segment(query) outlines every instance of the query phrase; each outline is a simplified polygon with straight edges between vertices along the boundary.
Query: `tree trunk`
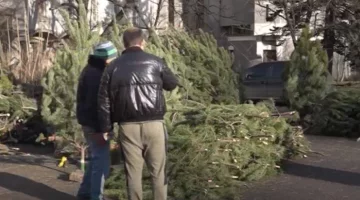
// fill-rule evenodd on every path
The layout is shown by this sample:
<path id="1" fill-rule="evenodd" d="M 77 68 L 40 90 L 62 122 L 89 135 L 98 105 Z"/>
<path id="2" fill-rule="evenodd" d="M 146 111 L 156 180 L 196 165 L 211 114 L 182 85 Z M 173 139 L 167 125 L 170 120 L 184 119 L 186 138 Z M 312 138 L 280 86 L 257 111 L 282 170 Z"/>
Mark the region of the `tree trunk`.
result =
<path id="1" fill-rule="evenodd" d="M 326 50 L 328 57 L 329 62 L 328 65 L 328 71 L 329 71 L 331 75 L 332 73 L 333 60 L 335 41 L 336 43 L 334 25 L 335 21 L 334 6 L 335 5 L 331 4 L 326 8 L 325 23 L 325 28 L 323 44 L 325 50 Z"/>
<path id="2" fill-rule="evenodd" d="M 169 4 L 168 11 L 169 24 L 173 26 L 175 25 L 175 1 L 173 0 L 169 0 L 168 3 Z"/>
<path id="3" fill-rule="evenodd" d="M 310 23 L 313 12 L 314 7 L 313 4 L 312 0 L 307 0 L 307 9 L 305 23 L 309 25 Z M 314 28 L 316 28 L 315 26 Z"/>
<path id="4" fill-rule="evenodd" d="M 294 24 L 293 24 L 295 20 L 294 17 L 294 15 L 290 15 L 292 14 L 288 12 L 292 12 L 294 11 L 292 7 L 291 6 L 291 10 L 289 10 L 288 4 L 287 0 L 283 0 L 282 3 L 282 5 L 284 9 L 284 13 L 287 24 L 288 25 L 291 38 L 292 39 L 294 48 L 296 48 L 297 41 L 296 36 L 296 31 Z M 295 5 L 294 4 L 293 0 L 291 5 Z M 291 16 L 293 17 L 290 17 Z"/>

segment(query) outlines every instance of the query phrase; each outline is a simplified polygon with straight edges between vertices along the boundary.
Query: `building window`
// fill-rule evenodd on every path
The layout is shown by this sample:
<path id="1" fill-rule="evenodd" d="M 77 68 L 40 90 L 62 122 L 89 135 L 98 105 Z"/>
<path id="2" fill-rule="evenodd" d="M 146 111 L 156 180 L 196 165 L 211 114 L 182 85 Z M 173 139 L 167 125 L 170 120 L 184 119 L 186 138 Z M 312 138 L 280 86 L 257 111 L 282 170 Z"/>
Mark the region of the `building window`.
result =
<path id="1" fill-rule="evenodd" d="M 263 54 L 264 62 L 268 62 L 277 61 L 277 54 L 276 50 L 263 50 Z"/>
<path id="2" fill-rule="evenodd" d="M 246 36 L 253 35 L 253 30 L 250 24 L 246 24 L 248 25 L 241 25 L 225 26 L 221 27 L 223 32 L 228 36 Z"/>

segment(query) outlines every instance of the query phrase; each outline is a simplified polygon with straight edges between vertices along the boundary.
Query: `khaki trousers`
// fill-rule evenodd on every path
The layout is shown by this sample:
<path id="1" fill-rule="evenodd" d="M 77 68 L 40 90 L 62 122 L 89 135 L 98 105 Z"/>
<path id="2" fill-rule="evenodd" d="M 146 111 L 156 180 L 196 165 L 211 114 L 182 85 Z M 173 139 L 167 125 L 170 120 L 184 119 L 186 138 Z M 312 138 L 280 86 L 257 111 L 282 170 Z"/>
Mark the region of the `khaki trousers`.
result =
<path id="1" fill-rule="evenodd" d="M 163 121 L 143 121 L 145 122 L 125 123 L 120 124 L 120 131 L 119 138 L 125 162 L 125 168 L 127 184 L 128 198 L 130 200 L 142 200 L 142 176 L 144 160 L 152 177 L 153 200 L 167 200 L 167 188 L 166 165 L 167 137 L 167 133 Z"/>

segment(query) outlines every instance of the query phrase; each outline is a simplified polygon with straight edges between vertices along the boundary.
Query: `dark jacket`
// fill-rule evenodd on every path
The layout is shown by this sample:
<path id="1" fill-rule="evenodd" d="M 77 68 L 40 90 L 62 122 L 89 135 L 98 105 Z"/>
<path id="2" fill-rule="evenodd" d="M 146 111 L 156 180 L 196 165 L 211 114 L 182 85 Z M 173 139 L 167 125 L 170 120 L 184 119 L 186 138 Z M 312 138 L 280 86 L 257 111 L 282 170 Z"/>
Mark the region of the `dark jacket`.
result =
<path id="1" fill-rule="evenodd" d="M 77 93 L 77 100 L 76 113 L 79 124 L 90 127 L 100 132 L 99 128 L 97 107 L 98 103 L 98 92 L 102 75 L 106 65 L 105 61 L 90 55 L 88 60 L 88 64 L 83 70 L 80 76 L 79 81 Z"/>
<path id="2" fill-rule="evenodd" d="M 99 119 L 102 132 L 107 132 L 111 130 L 113 123 L 134 122 L 154 120 L 162 120 L 166 110 L 166 105 L 165 98 L 163 94 L 163 89 L 170 91 L 176 88 L 178 84 L 178 80 L 165 63 L 163 59 L 143 51 L 137 47 L 131 47 L 124 51 L 122 55 L 113 62 L 104 72 L 99 92 Z"/>

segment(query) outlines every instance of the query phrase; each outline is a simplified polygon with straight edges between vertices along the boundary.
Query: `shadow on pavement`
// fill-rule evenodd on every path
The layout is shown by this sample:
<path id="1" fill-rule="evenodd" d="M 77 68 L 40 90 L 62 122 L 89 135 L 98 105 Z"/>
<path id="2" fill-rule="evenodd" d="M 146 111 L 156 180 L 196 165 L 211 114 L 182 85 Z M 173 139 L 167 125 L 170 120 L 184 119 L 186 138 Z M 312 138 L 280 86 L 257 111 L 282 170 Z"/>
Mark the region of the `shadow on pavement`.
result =
<path id="1" fill-rule="evenodd" d="M 73 196 L 62 192 L 48 186 L 20 176 L 8 173 L 2 172 L 0 172 L 0 187 L 1 187 L 5 188 L 14 192 L 18 192 L 43 200 L 74 200 L 77 199 Z"/>
<path id="2" fill-rule="evenodd" d="M 52 170 L 62 173 L 66 173 L 64 171 L 60 170 L 55 167 L 56 165 L 51 158 L 46 157 L 42 157 L 30 156 L 14 155 L 12 156 L 0 157 L 0 163 L 22 164 L 26 164 L 38 166 L 46 168 Z M 55 166 L 53 167 L 46 166 L 47 162 L 48 163 L 50 163 Z"/>
<path id="3" fill-rule="evenodd" d="M 337 183 L 354 186 L 360 186 L 360 174 L 358 173 L 351 172 L 340 170 L 314 166 L 302 164 L 291 161 L 286 161 L 284 167 L 284 172 L 285 174 L 314 179 L 330 182 Z"/>

